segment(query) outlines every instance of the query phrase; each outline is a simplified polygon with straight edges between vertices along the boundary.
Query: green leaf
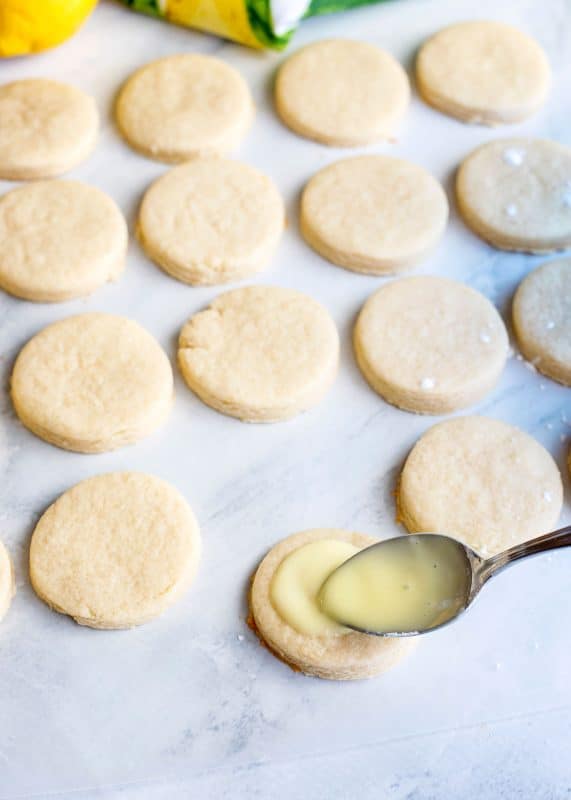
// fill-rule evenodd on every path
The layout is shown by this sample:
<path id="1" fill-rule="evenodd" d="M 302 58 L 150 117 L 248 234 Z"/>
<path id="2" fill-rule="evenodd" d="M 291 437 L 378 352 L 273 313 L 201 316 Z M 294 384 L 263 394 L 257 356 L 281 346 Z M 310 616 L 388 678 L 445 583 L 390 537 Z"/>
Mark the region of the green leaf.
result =
<path id="1" fill-rule="evenodd" d="M 162 16 L 161 10 L 158 4 L 158 0 L 121 0 L 123 2 L 134 10 L 140 12 L 153 16 Z"/>
<path id="2" fill-rule="evenodd" d="M 382 2 L 387 0 L 312 0 L 306 16 L 312 16 L 341 11 L 366 5 Z"/>

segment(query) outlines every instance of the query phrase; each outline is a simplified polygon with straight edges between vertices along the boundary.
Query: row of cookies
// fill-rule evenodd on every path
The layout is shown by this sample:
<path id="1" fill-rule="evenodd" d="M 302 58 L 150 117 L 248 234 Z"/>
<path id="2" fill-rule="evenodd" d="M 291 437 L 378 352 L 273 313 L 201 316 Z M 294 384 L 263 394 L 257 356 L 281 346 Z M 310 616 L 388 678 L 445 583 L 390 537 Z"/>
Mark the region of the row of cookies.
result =
<path id="1" fill-rule="evenodd" d="M 285 223 L 284 204 L 272 181 L 251 166 L 233 160 L 210 157 L 196 158 L 169 171 L 149 187 L 140 206 L 137 225 L 138 237 L 152 260 L 173 277 L 194 285 L 220 284 L 254 275 L 266 266 L 279 241 Z M 398 272 L 421 261 L 440 241 L 448 220 L 448 203 L 444 190 L 430 174 L 414 163 L 386 156 L 368 155 L 337 161 L 311 177 L 301 196 L 300 229 L 307 242 L 328 260 L 354 271 L 380 275 Z M 38 181 L 9 191 L 0 200 L 0 286 L 17 297 L 44 302 L 62 301 L 87 294 L 104 283 L 118 278 L 124 266 L 128 238 L 125 221 L 113 201 L 97 188 L 74 181 Z M 547 140 L 498 140 L 479 148 L 461 164 L 456 183 L 458 206 L 469 225 L 484 238 L 505 249 L 544 252 L 571 247 L 571 149 Z"/>
<path id="2" fill-rule="evenodd" d="M 29 340 L 16 359 L 11 378 L 11 395 L 17 415 L 28 429 L 51 444 L 76 452 L 91 453 L 113 450 L 148 436 L 166 421 L 173 402 L 173 376 L 169 358 L 151 335 L 135 321 L 105 313 L 85 313 L 54 322 Z M 292 417 L 318 403 L 336 378 L 340 348 L 337 328 L 326 309 L 304 293 L 279 287 L 252 286 L 225 292 L 183 326 L 178 339 L 178 365 L 187 384 L 209 407 L 248 422 L 274 422 Z M 353 336 L 356 360 L 369 385 L 390 404 L 417 413 L 442 414 L 472 405 L 495 386 L 509 353 L 508 335 L 501 316 L 485 296 L 458 282 L 433 275 L 396 279 L 370 296 L 358 315 Z M 571 383 L 570 334 L 571 261 L 550 261 L 527 277 L 516 294 L 513 320 L 526 353 L 539 370 L 564 383 Z"/>
<path id="3" fill-rule="evenodd" d="M 148 156 L 173 163 L 211 152 L 226 153 L 236 147 L 252 122 L 254 108 L 249 88 L 239 74 L 220 60 L 199 55 L 182 55 L 160 59 L 138 70 L 125 84 L 117 100 L 116 115 L 120 130 L 131 145 Z M 279 70 L 275 88 L 275 102 L 279 115 L 294 131 L 327 144 L 350 146 L 393 138 L 409 103 L 410 89 L 406 72 L 391 55 L 367 43 L 345 40 L 333 40 L 313 44 L 292 55 Z M 551 81 L 548 59 L 536 42 L 514 27 L 495 22 L 477 21 L 450 26 L 429 39 L 420 49 L 416 67 L 417 84 L 422 96 L 435 107 L 466 121 L 493 124 L 516 122 L 533 113 L 545 101 Z M 88 155 L 97 140 L 98 116 L 94 101 L 72 87 L 49 81 L 24 80 L 3 86 L 0 98 L 0 115 L 4 121 L 0 135 L 0 177 L 14 181 L 56 176 L 72 168 Z"/>

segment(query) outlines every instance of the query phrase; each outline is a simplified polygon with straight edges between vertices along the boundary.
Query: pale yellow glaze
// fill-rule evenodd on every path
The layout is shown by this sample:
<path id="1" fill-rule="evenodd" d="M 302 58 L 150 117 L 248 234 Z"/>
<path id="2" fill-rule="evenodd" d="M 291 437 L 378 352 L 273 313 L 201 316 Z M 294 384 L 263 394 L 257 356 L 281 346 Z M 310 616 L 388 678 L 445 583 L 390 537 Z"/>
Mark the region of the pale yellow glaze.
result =
<path id="1" fill-rule="evenodd" d="M 414 535 L 389 540 L 379 547 L 367 548 L 329 578 L 319 594 L 320 609 L 333 619 L 366 631 L 379 632 L 409 632 L 430 629 L 453 617 L 464 606 L 470 587 L 468 564 L 462 546 L 452 540 L 438 536 Z"/>
<path id="2" fill-rule="evenodd" d="M 320 589 L 326 579 L 337 567 L 357 553 L 360 549 L 347 542 L 325 539 L 309 543 L 291 552 L 281 563 L 276 571 L 271 583 L 270 594 L 272 605 L 285 622 L 300 633 L 310 636 L 315 636 L 348 633 L 349 629 L 345 628 L 324 614 L 319 608 L 318 597 Z"/>

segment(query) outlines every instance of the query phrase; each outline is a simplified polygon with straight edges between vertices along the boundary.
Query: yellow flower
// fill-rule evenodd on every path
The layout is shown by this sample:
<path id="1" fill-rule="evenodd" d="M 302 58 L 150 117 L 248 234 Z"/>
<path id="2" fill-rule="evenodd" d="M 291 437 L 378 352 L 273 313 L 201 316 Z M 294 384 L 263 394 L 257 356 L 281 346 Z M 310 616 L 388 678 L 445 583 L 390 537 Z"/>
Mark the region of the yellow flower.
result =
<path id="1" fill-rule="evenodd" d="M 34 53 L 60 44 L 73 34 L 94 7 L 96 0 L 0 0 L 0 56 L 5 57 Z"/>

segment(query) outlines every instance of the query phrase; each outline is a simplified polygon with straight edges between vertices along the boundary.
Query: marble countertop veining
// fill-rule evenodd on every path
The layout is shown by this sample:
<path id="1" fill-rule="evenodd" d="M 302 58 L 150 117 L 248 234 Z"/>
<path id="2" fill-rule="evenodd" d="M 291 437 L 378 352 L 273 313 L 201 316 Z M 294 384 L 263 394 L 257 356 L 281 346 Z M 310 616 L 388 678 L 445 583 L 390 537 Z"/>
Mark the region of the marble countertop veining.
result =
<path id="1" fill-rule="evenodd" d="M 22 344 L 48 322 L 89 309 L 127 314 L 146 325 L 173 358 L 177 331 L 188 316 L 208 303 L 221 289 L 187 287 L 160 273 L 132 240 L 125 276 L 87 299 L 60 305 L 38 305 L 0 296 L 0 534 L 16 561 L 18 593 L 0 631 L 0 798 L 171 800 L 179 798 L 309 798 L 313 800 L 447 798 L 565 798 L 571 790 L 570 585 L 571 551 L 533 560 L 497 578 L 462 622 L 426 637 L 410 659 L 381 679 L 340 685 L 296 675 L 262 648 L 244 623 L 246 585 L 258 560 L 273 543 L 290 533 L 314 526 L 346 527 L 380 535 L 397 534 L 393 493 L 399 469 L 411 445 L 436 419 L 404 413 L 382 402 L 362 380 L 351 354 L 350 329 L 361 303 L 383 281 L 332 267 L 305 246 L 297 231 L 297 200 L 301 186 L 316 169 L 347 154 L 299 139 L 281 126 L 270 106 L 271 77 L 283 55 L 255 52 L 126 12 L 121 6 L 103 1 L 80 33 L 61 48 L 40 56 L 1 63 L 1 81 L 38 75 L 70 80 L 95 96 L 102 114 L 101 142 L 93 156 L 71 174 L 106 189 L 120 204 L 131 226 L 142 191 L 166 167 L 131 152 L 118 136 L 111 118 L 111 101 L 122 80 L 137 66 L 161 55 L 187 50 L 214 53 L 238 68 L 250 83 L 259 113 L 238 156 L 272 175 L 286 199 L 290 223 L 276 257 L 259 281 L 305 290 L 330 308 L 342 335 L 342 364 L 335 387 L 317 408 L 289 422 L 270 426 L 245 425 L 206 408 L 176 379 L 177 401 L 166 428 L 138 445 L 108 454 L 85 456 L 60 451 L 31 436 L 15 419 L 6 392 L 11 363 Z M 154 623 L 126 632 L 100 632 L 82 628 L 44 606 L 29 587 L 26 564 L 30 534 L 39 515 L 60 493 L 79 480 L 101 472 L 127 468 L 153 472 L 177 485 L 190 501 L 203 527 L 204 555 L 195 585 L 179 604 Z M 546 49 L 554 70 L 554 88 L 547 108 L 522 125 L 495 130 L 462 125 L 424 106 L 416 96 L 397 143 L 368 149 L 405 156 L 429 168 L 450 190 L 453 171 L 460 158 L 478 143 L 514 133 L 548 136 L 571 145 L 571 4 L 565 0 L 405 0 L 305 22 L 292 47 L 323 37 L 352 35 L 384 46 L 410 67 L 415 50 L 426 35 L 457 19 L 489 17 L 511 22 L 534 34 Z M 517 424 L 549 448 L 565 475 L 566 505 L 562 522 L 571 520 L 565 458 L 571 435 L 571 391 L 530 371 L 522 361 L 512 357 L 496 390 L 473 410 Z M 442 246 L 418 271 L 453 276 L 483 291 L 506 316 L 516 284 L 541 258 L 496 252 L 469 233 L 454 213 Z"/>

